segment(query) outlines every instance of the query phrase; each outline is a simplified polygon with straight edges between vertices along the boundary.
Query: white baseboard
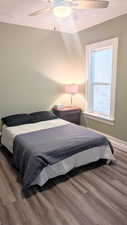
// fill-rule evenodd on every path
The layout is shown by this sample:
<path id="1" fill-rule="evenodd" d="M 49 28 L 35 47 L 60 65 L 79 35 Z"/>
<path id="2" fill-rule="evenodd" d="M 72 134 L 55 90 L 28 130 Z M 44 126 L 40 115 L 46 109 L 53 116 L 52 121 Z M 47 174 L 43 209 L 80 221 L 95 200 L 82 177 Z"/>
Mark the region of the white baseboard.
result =
<path id="1" fill-rule="evenodd" d="M 107 135 L 108 140 L 109 139 L 113 146 L 122 151 L 127 152 L 127 142 L 121 140 L 111 136 Z"/>
<path id="2" fill-rule="evenodd" d="M 122 151 L 127 152 L 127 142 L 124 141 L 117 138 L 111 136 L 98 131 L 90 128 L 88 128 L 99 133 L 107 137 L 110 142 L 111 142 L 112 146 Z"/>

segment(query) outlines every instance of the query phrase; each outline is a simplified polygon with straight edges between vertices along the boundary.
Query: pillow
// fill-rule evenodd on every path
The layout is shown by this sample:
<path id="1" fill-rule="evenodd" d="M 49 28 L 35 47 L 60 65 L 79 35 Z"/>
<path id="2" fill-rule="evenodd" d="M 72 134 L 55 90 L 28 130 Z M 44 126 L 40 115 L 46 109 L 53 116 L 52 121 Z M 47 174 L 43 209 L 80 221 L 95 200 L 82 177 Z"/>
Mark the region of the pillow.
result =
<path id="1" fill-rule="evenodd" d="M 12 115 L 2 118 L 3 123 L 7 125 L 8 127 L 12 126 L 16 126 L 26 124 L 34 122 L 33 121 L 33 119 L 31 115 L 27 114 L 15 114 L 17 115 Z"/>
<path id="2" fill-rule="evenodd" d="M 33 118 L 33 122 L 37 122 L 49 120 L 57 119 L 57 117 L 53 112 L 45 111 L 41 111 L 39 112 L 35 112 L 30 114 Z"/>

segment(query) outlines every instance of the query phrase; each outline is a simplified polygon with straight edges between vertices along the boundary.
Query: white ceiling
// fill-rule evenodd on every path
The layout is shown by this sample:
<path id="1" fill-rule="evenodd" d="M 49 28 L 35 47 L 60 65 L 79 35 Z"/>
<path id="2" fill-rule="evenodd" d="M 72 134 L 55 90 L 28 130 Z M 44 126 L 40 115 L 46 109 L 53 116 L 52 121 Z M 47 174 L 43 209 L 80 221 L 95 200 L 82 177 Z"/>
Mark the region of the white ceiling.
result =
<path id="1" fill-rule="evenodd" d="M 65 19 L 59 19 L 53 16 L 52 12 L 50 11 L 44 11 L 41 15 L 34 17 L 29 16 L 29 14 L 36 10 L 49 6 L 48 0 L 0 0 L 0 21 L 2 22 L 14 24 L 22 25 L 39 28 L 44 29 L 53 30 L 55 24 L 56 30 L 63 32 L 73 33 L 87 28 L 92 26 L 103 22 L 110 19 L 127 13 L 127 0 L 108 0 L 110 1 L 110 5 L 107 9 L 83 10 L 75 10 L 72 15 L 72 16 Z"/>

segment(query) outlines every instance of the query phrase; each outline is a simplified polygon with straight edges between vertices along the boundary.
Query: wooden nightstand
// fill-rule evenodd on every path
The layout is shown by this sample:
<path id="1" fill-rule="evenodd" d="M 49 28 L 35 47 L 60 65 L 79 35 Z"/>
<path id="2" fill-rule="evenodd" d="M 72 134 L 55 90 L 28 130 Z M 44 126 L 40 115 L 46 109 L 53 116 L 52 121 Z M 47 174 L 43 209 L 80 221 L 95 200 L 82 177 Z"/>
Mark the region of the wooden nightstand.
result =
<path id="1" fill-rule="evenodd" d="M 81 109 L 78 107 L 65 107 L 63 108 L 58 108 L 60 109 L 53 108 L 53 110 L 54 114 L 62 119 L 66 120 L 73 123 L 80 125 L 80 119 Z"/>

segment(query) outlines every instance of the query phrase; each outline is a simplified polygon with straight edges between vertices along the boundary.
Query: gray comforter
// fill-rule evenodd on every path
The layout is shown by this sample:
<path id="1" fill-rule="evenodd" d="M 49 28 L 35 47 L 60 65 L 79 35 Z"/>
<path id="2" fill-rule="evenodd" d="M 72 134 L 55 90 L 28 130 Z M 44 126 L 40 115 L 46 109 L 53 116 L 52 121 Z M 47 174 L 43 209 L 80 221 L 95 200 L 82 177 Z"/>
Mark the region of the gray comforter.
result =
<path id="1" fill-rule="evenodd" d="M 51 165 L 57 162 L 73 155 L 79 152 L 84 151 L 90 148 L 103 145 L 110 145 L 109 141 L 103 136 L 88 129 L 72 124 L 69 124 L 61 126 L 52 128 L 33 132 L 19 135 L 15 137 L 14 144 L 14 152 L 13 159 L 15 167 L 19 170 L 23 178 L 23 188 L 28 189 L 34 180 L 40 173 L 43 168 L 50 164 Z"/>

